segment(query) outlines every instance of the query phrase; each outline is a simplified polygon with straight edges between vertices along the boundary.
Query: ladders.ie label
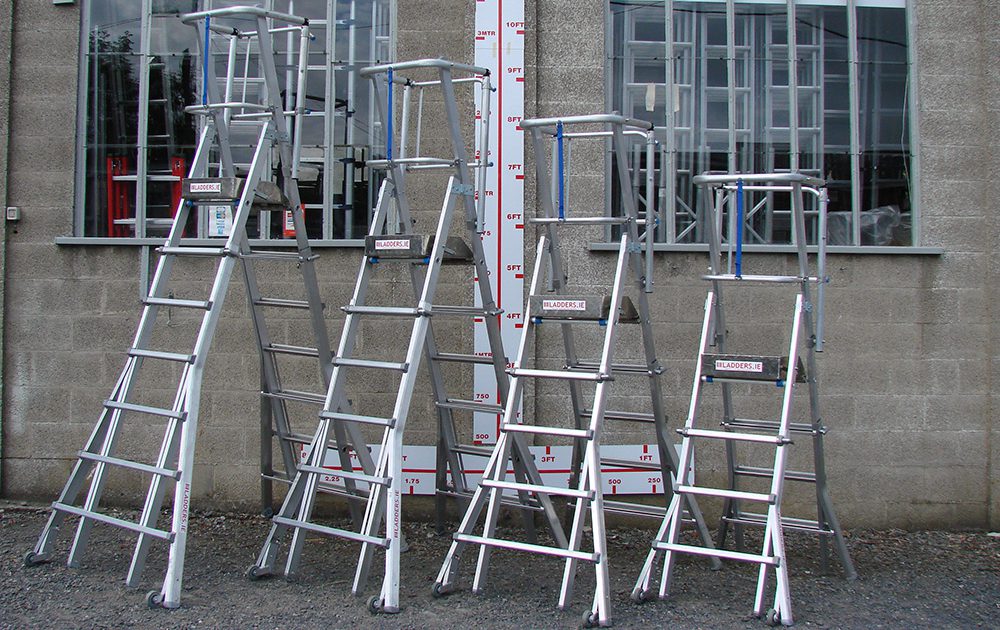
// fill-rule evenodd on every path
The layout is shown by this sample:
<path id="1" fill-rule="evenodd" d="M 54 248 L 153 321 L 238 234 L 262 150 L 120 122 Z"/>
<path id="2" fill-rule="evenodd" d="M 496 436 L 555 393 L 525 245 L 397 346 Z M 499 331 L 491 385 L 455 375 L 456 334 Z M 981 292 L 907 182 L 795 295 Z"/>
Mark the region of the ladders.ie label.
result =
<path id="1" fill-rule="evenodd" d="M 749 373 L 763 373 L 763 362 L 757 361 L 720 360 L 719 360 L 715 360 L 715 369 L 718 371 L 740 372 Z"/>
<path id="2" fill-rule="evenodd" d="M 375 241 L 375 250 L 406 250 L 410 249 L 410 241 L 407 239 L 384 239 Z"/>
<path id="3" fill-rule="evenodd" d="M 193 193 L 221 193 L 221 189 L 222 185 L 221 182 L 190 182 L 190 191 Z"/>
<path id="4" fill-rule="evenodd" d="M 583 311 L 585 311 L 587 307 L 586 300 L 564 300 L 546 299 L 542 301 L 542 306 L 543 310 Z"/>

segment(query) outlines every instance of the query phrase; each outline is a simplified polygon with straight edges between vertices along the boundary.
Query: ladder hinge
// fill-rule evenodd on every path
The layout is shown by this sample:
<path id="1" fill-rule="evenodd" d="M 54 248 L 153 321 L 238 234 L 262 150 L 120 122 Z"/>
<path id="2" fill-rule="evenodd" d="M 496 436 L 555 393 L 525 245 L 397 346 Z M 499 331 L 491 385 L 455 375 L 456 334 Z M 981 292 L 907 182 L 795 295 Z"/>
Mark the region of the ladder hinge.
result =
<path id="1" fill-rule="evenodd" d="M 807 301 L 808 302 L 804 302 L 803 306 L 803 310 L 806 312 L 810 312 L 810 314 L 813 310 L 813 305 L 812 303 Z"/>
<path id="2" fill-rule="evenodd" d="M 636 254 L 644 252 L 642 246 L 637 243 L 630 243 L 627 247 L 627 253 Z"/>
<path id="3" fill-rule="evenodd" d="M 473 185 L 469 184 L 456 184 L 452 186 L 452 192 L 459 195 L 474 196 L 474 189 Z"/>

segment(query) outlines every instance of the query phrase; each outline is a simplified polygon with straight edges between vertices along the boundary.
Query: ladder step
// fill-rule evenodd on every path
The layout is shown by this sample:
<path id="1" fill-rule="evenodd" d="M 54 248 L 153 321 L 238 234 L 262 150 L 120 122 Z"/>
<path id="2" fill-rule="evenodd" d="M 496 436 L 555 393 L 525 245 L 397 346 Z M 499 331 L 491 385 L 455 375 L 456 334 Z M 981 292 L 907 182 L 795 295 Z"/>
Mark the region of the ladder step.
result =
<path id="1" fill-rule="evenodd" d="M 663 368 L 658 366 L 652 370 L 645 364 L 612 364 L 611 369 L 611 373 L 634 374 L 638 374 L 652 376 L 661 374 L 664 372 Z M 586 369 L 599 369 L 599 363 L 592 361 L 578 361 L 575 367 Z"/>
<path id="2" fill-rule="evenodd" d="M 746 419 L 737 418 L 732 420 L 721 422 L 722 426 L 734 428 L 765 430 L 775 432 L 780 429 L 780 421 L 768 420 Z M 819 426 L 818 428 L 808 423 L 788 423 L 789 432 L 815 434 L 815 433 L 826 434 L 826 427 Z"/>
<path id="3" fill-rule="evenodd" d="M 712 281 L 737 282 L 781 283 L 799 283 L 805 281 L 813 283 L 817 283 L 819 279 L 813 276 L 805 277 L 782 275 L 763 275 L 745 274 L 738 276 L 734 274 L 707 274 L 702 276 L 702 279 Z"/>
<path id="4" fill-rule="evenodd" d="M 655 416 L 651 413 L 643 412 L 639 412 L 617 411 L 609 410 L 604 412 L 604 420 L 627 421 L 649 423 L 656 422 Z M 589 417 L 593 414 L 593 409 L 583 409 L 581 412 L 581 417 Z"/>
<path id="5" fill-rule="evenodd" d="M 725 431 L 708 430 L 691 428 L 681 428 L 676 431 L 684 437 L 688 437 L 705 438 L 755 443 L 772 444 L 779 446 L 791 443 L 788 439 L 782 436 L 772 436 L 756 434 Z"/>
<path id="6" fill-rule="evenodd" d="M 157 529 L 146 527 L 136 523 L 74 506 L 58 502 L 54 502 L 51 507 L 55 510 L 81 517 L 90 519 L 133 531 L 173 543 L 174 533 Z"/>
<path id="7" fill-rule="evenodd" d="M 822 527 L 816 520 L 804 519 L 782 516 L 781 521 L 782 529 L 789 529 L 799 531 L 809 532 L 821 535 L 835 535 L 834 531 L 826 527 Z M 735 517 L 723 516 L 723 520 L 732 523 L 736 523 L 757 526 L 766 526 L 767 522 L 767 515 L 763 514 L 748 512 L 741 512 Z"/>
<path id="8" fill-rule="evenodd" d="M 332 362 L 334 366 L 392 370 L 396 371 L 405 372 L 409 370 L 409 364 L 405 362 L 401 363 L 397 362 L 393 362 L 348 358 L 334 358 Z"/>
<path id="9" fill-rule="evenodd" d="M 602 458 L 601 463 L 602 467 L 623 468 L 631 468 L 659 472 L 662 470 L 658 463 L 650 462 L 642 462 L 631 460 L 627 460 L 608 458 Z"/>
<path id="10" fill-rule="evenodd" d="M 788 375 L 788 356 L 770 356 L 704 353 L 701 357 L 701 369 L 703 377 L 710 382 L 714 379 L 774 383 L 782 386 Z M 796 382 L 804 382 L 806 378 L 806 373 L 800 357 L 795 372 Z"/>
<path id="11" fill-rule="evenodd" d="M 578 296 L 556 295 L 549 296 L 537 295 L 530 295 L 529 300 L 529 306 L 530 312 L 535 322 L 539 323 L 545 320 L 551 320 L 571 322 L 578 321 L 599 322 L 604 323 L 610 319 L 611 296 Z M 635 322 L 639 320 L 638 312 L 630 298 L 623 296 L 619 312 L 619 321 L 624 323 Z"/>
<path id="12" fill-rule="evenodd" d="M 305 465 L 300 465 L 296 468 L 302 472 L 320 475 L 329 475 L 343 477 L 343 478 L 389 487 L 391 479 L 384 477 L 379 477 L 351 471 L 336 470 L 320 467 Z"/>
<path id="13" fill-rule="evenodd" d="M 262 306 L 284 308 L 308 310 L 310 306 L 308 302 L 304 300 L 300 300 L 277 298 L 270 298 L 262 297 L 254 300 L 254 304 L 258 306 Z"/>
<path id="14" fill-rule="evenodd" d="M 280 390 L 273 392 L 260 392 L 263 396 L 274 399 L 311 404 L 325 405 L 327 395 L 310 392 L 306 392 L 294 390 Z"/>
<path id="15" fill-rule="evenodd" d="M 249 253 L 240 254 L 240 258 L 247 259 L 281 261 L 296 262 L 296 263 L 313 261 L 319 258 L 319 254 L 313 254 L 308 256 L 304 256 L 298 251 L 251 250 Z"/>
<path id="16" fill-rule="evenodd" d="M 445 403 L 437 402 L 436 407 L 448 409 L 495 414 L 503 412 L 503 408 L 499 405 L 487 404 L 469 400 L 447 398 Z"/>
<path id="17" fill-rule="evenodd" d="M 373 537 L 347 530 L 319 525 L 314 523 L 287 518 L 279 516 L 273 516 L 272 521 L 276 524 L 296 528 L 304 529 L 313 532 L 330 536 L 343 538 L 358 542 L 372 544 L 384 548 L 388 547 L 388 539 Z"/>
<path id="18" fill-rule="evenodd" d="M 162 306 L 182 308 L 189 308 L 202 310 L 206 310 L 210 309 L 212 305 L 212 301 L 203 301 L 168 298 L 147 297 L 142 300 L 143 305 L 156 306 Z"/>
<path id="19" fill-rule="evenodd" d="M 173 418 L 183 421 L 186 416 L 187 411 L 179 411 L 136 404 L 110 400 L 106 400 L 103 405 L 109 409 L 113 409 L 123 411 L 128 411 L 157 416 Z"/>
<path id="20" fill-rule="evenodd" d="M 524 510 L 537 511 L 544 511 L 541 505 L 530 499 L 524 503 L 520 502 L 517 498 L 502 496 L 500 502 L 501 506 L 516 508 Z M 474 492 L 459 492 L 452 490 L 436 490 L 435 495 L 452 498 L 468 499 L 473 496 Z"/>
<path id="21" fill-rule="evenodd" d="M 431 314 L 435 316 L 467 316 L 480 317 L 500 315 L 504 312 L 501 310 L 488 311 L 483 307 L 470 306 L 462 305 L 434 305 L 431 310 Z"/>
<path id="22" fill-rule="evenodd" d="M 543 370 L 533 369 L 514 368 L 506 370 L 508 374 L 514 377 L 542 378 L 596 382 L 608 381 L 612 380 L 610 376 L 594 372 L 573 371 L 564 369 L 562 370 Z"/>
<path id="23" fill-rule="evenodd" d="M 157 248 L 157 252 L 164 255 L 203 257 L 223 257 L 233 254 L 228 249 L 224 248 L 194 247 L 182 246 L 162 246 Z"/>
<path id="24" fill-rule="evenodd" d="M 328 411 L 323 411 L 319 413 L 319 418 L 331 420 L 346 421 L 364 424 L 369 424 L 391 428 L 395 427 L 396 421 L 394 418 L 386 418 L 345 413 Z"/>
<path id="25" fill-rule="evenodd" d="M 142 358 L 146 358 L 185 363 L 193 363 L 195 359 L 194 354 L 184 354 L 132 348 L 127 351 L 128 356 Z"/>
<path id="26" fill-rule="evenodd" d="M 340 308 L 344 313 L 351 314 L 373 315 L 403 317 L 414 317 L 421 314 L 420 310 L 416 308 L 373 306 L 355 306 L 349 305 Z"/>
<path id="27" fill-rule="evenodd" d="M 272 343 L 268 346 L 263 348 L 264 352 L 275 354 L 281 354 L 297 356 L 318 357 L 319 353 L 318 349 L 314 348 Z"/>
<path id="28" fill-rule="evenodd" d="M 476 456 L 488 458 L 492 455 L 494 448 L 487 446 L 461 445 L 457 445 L 451 448 L 452 452 L 464 455 Z"/>
<path id="29" fill-rule="evenodd" d="M 776 501 L 773 495 L 725 489 L 692 486 L 686 485 L 678 485 L 674 488 L 677 493 L 741 500 L 751 501 L 772 504 Z"/>
<path id="30" fill-rule="evenodd" d="M 537 425 L 519 424 L 515 423 L 509 424 L 501 424 L 501 429 L 506 432 L 531 434 L 538 435 L 548 435 L 589 440 L 593 438 L 593 433 L 588 429 L 579 429 L 541 426 Z"/>
<path id="31" fill-rule="evenodd" d="M 509 490 L 527 492 L 535 494 L 543 494 L 560 496 L 564 496 L 591 501 L 594 499 L 594 491 L 586 491 L 570 488 L 564 488 L 523 483 L 502 481 L 487 479 L 483 479 L 479 484 L 485 487 L 503 490 Z"/>
<path id="32" fill-rule="evenodd" d="M 773 469 L 769 468 L 739 465 L 734 468 L 734 473 L 743 476 L 769 479 L 773 477 Z M 816 482 L 816 473 L 800 471 L 786 471 L 784 474 L 784 480 L 812 483 Z"/>
<path id="33" fill-rule="evenodd" d="M 439 361 L 472 364 L 489 365 L 493 365 L 493 359 L 489 356 L 481 356 L 465 354 L 439 352 L 433 359 Z"/>
<path id="34" fill-rule="evenodd" d="M 666 507 L 621 501 L 614 501 L 603 499 L 603 505 L 606 512 L 619 514 L 662 519 L 666 512 Z"/>
<path id="35" fill-rule="evenodd" d="M 77 456 L 81 459 L 98 462 L 151 474 L 172 478 L 176 480 L 180 478 L 180 472 L 175 470 L 171 470 L 127 460 L 97 454 L 84 451 L 80 451 Z"/>
<path id="36" fill-rule="evenodd" d="M 490 538 L 457 533 L 452 537 L 457 541 L 472 544 L 476 544 L 494 547 L 554 556 L 592 562 L 597 562 L 600 558 L 599 554 L 534 544 Z"/>
<path id="37" fill-rule="evenodd" d="M 778 566 L 780 561 L 776 557 L 719 549 L 689 545 L 677 544 L 655 541 L 652 546 L 657 550 L 684 553 L 759 564 L 765 564 L 773 566 Z"/>

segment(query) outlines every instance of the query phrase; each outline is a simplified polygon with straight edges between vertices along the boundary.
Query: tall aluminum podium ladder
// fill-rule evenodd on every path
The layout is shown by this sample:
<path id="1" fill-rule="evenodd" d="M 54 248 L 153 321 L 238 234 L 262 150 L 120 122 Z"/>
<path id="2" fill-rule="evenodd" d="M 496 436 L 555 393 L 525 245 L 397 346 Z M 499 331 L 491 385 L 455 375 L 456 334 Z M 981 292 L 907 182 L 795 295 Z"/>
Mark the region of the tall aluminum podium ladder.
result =
<path id="1" fill-rule="evenodd" d="M 348 539 L 362 544 L 352 590 L 359 595 L 366 583 L 376 547 L 385 550 L 385 571 L 380 594 L 368 600 L 371 612 L 399 612 L 399 566 L 401 547 L 402 453 L 404 432 L 422 357 L 427 359 L 440 424 L 453 453 L 459 453 L 451 411 L 492 411 L 499 414 L 503 409 L 448 396 L 441 369 L 443 363 L 486 364 L 493 366 L 501 392 L 507 394 L 506 359 L 500 337 L 498 316 L 481 239 L 481 206 L 477 208 L 472 170 L 483 170 L 489 165 L 486 158 L 471 160 L 462 134 L 455 91 L 456 84 L 476 83 L 488 108 L 489 70 L 435 58 L 366 68 L 360 74 L 371 79 L 386 138 L 386 159 L 367 162 L 370 167 L 386 170 L 351 302 L 343 308 L 346 316 L 324 408 L 305 463 L 300 464 L 290 490 L 272 526 L 255 565 L 248 571 L 252 580 L 275 573 L 279 550 L 288 534 L 292 533 L 284 568 L 286 578 L 296 575 L 306 534 L 315 533 Z M 408 155 L 408 100 L 404 99 L 400 140 L 394 140 L 394 89 L 401 84 L 405 90 L 416 87 L 440 89 L 452 154 L 446 158 L 420 155 Z M 316 493 L 324 488 L 324 476 L 331 474 L 366 485 L 360 491 L 367 500 L 363 525 L 359 533 L 312 522 Z M 332 471 L 324 467 L 329 431 L 338 427 L 368 426 L 381 432 L 377 466 L 373 472 Z M 346 394 L 348 374 L 399 373 L 399 383 L 390 417 L 343 412 L 336 405 Z M 433 235 L 416 234 L 407 187 L 407 175 L 426 170 L 449 173 L 444 199 Z M 402 361 L 356 357 L 361 322 L 390 319 L 413 322 Z M 483 318 L 491 348 L 491 357 L 438 351 L 431 318 Z M 435 304 L 438 282 L 444 264 L 471 266 L 482 306 Z M 407 306 L 369 304 L 369 286 L 377 273 L 394 263 L 406 266 L 415 297 Z M 518 447 L 523 459 L 516 474 L 526 480 L 539 480 L 525 442 Z M 469 242 L 450 234 L 457 206 L 461 208 Z M 396 74 L 403 71 L 436 73 L 436 79 L 418 82 Z M 449 456 L 453 481 L 463 475 L 461 460 Z M 367 451 L 366 443 L 354 441 L 351 445 L 355 452 Z M 525 511 L 541 509 L 533 502 L 520 501 Z"/>
<path id="2" fill-rule="evenodd" d="M 565 609 L 570 603 L 577 565 L 581 561 L 594 563 L 596 586 L 593 602 L 584 615 L 585 626 L 610 625 L 610 594 L 604 514 L 608 504 L 603 500 L 602 464 L 622 465 L 601 459 L 602 435 L 607 421 L 653 423 L 661 454 L 661 465 L 650 468 L 667 479 L 675 467 L 676 455 L 666 438 L 665 419 L 658 376 L 663 373 L 655 353 L 647 294 L 651 289 L 649 268 L 656 211 L 650 210 L 640 219 L 627 165 L 626 135 L 637 135 L 650 152 L 654 143 L 650 124 L 611 114 L 526 120 L 521 127 L 531 131 L 535 156 L 545 156 L 544 136 L 552 139 L 555 151 L 551 172 L 558 191 L 553 199 L 544 157 L 536 161 L 537 182 L 543 207 L 542 216 L 528 220 L 544 229 L 538 244 L 522 336 L 511 374 L 511 387 L 497 443 L 432 590 L 437 597 L 453 590 L 462 553 L 468 545 L 479 545 L 479 557 L 472 591 L 483 590 L 493 547 L 560 557 L 566 560 L 558 605 Z M 617 160 L 616 176 L 622 203 L 621 216 L 567 216 L 564 144 L 575 138 L 596 138 L 609 143 Z M 589 226 L 619 227 L 621 232 L 610 296 L 572 295 L 560 246 L 560 230 Z M 568 499 L 573 509 L 568 535 L 562 528 L 554 535 L 555 546 L 500 538 L 496 524 L 505 492 L 529 493 L 535 496 Z M 512 444 L 524 435 L 573 440 L 583 454 L 570 487 L 506 480 Z M 528 379 L 555 379 L 568 383 L 573 412 L 572 427 L 525 423 L 516 413 Z M 534 369 L 526 367 L 528 345 L 542 323 L 558 324 L 566 353 L 566 365 L 561 369 Z M 608 411 L 610 381 L 631 375 L 649 380 L 652 413 Z M 640 364 L 615 363 L 615 355 L 619 350 L 619 326 L 634 323 L 641 329 L 644 361 Z M 596 361 L 579 358 L 573 328 L 577 326 L 603 327 L 601 353 Z M 710 544 L 709 535 L 695 501 L 687 503 L 705 541 Z M 589 514 L 592 531 L 593 549 L 583 549 L 584 528 Z M 585 408 L 584 384 L 594 385 L 591 408 Z M 482 535 L 473 535 L 485 507 Z M 629 514 L 628 504 L 619 503 L 616 508 Z"/>
<path id="3" fill-rule="evenodd" d="M 271 23 L 301 31 L 301 58 L 307 58 L 308 25 L 301 17 L 250 7 L 236 7 L 184 15 L 182 21 L 202 28 L 203 104 L 187 108 L 190 113 L 205 117 L 196 152 L 169 236 L 159 251 L 161 255 L 125 365 L 65 486 L 33 551 L 24 558 L 27 566 L 50 560 L 56 536 L 68 515 L 80 518 L 68 563 L 72 567 L 80 564 L 94 522 L 105 523 L 139 534 L 126 584 L 137 587 L 153 539 L 169 542 L 168 566 L 161 590 L 148 593 L 149 605 L 178 608 L 180 601 L 204 367 L 235 266 L 242 259 L 253 320 L 262 351 L 267 357 L 282 353 L 305 354 L 319 359 L 320 368 L 331 361 L 313 262 L 294 177 L 293 152 L 286 117 L 299 115 L 282 109 L 271 40 Z M 210 47 L 217 36 L 232 39 L 254 38 L 258 46 L 264 102 L 239 102 L 221 98 Z M 112 467 L 152 477 L 139 521 L 132 522 L 98 511 L 107 476 Z M 203 203 L 234 205 L 232 229 L 224 244 L 217 247 L 191 246 L 181 240 L 192 209 Z M 296 251 L 251 250 L 245 228 L 252 213 L 291 210 L 296 231 Z M 270 342 L 263 311 L 270 307 L 308 309 L 317 347 L 308 351 Z M 253 262 L 263 260 L 288 261 L 300 267 L 307 299 L 300 301 L 262 297 L 257 287 Z M 123 435 L 149 425 L 149 417 L 166 419 L 165 432 L 155 464 L 123 459 L 115 454 Z M 175 265 L 194 264 L 193 260 L 218 260 L 208 299 L 177 298 L 171 278 Z M 180 375 L 172 404 L 141 399 L 145 389 L 139 381 L 145 363 L 179 365 Z M 161 309 L 175 309 L 202 313 L 192 350 L 163 349 L 171 334 L 160 320 Z M 252 156 L 245 173 L 237 171 L 230 139 L 234 125 L 257 127 Z M 171 524 L 168 530 L 157 526 L 169 479 L 175 482 Z M 279 397 L 283 391 L 274 364 L 265 364 L 265 392 Z M 212 22 L 220 18 L 252 19 L 256 32 L 242 32 Z M 284 190 L 271 182 L 272 152 L 279 161 Z M 77 503 L 89 479 L 89 486 L 81 506 Z"/>
<path id="4" fill-rule="evenodd" d="M 705 174 L 694 178 L 694 183 L 714 191 L 714 205 L 707 203 L 706 229 L 709 241 L 710 273 L 703 278 L 713 283 L 707 298 L 689 412 L 682 433 L 680 480 L 693 467 L 696 439 L 724 442 L 728 473 L 728 487 L 718 488 L 678 481 L 673 499 L 632 594 L 639 601 L 648 594 L 659 555 L 664 554 L 659 597 L 667 597 L 677 552 L 759 564 L 759 571 L 753 612 L 771 625 L 793 623 L 783 532 L 787 529 L 806 531 L 832 537 L 848 579 L 856 575 L 837 520 L 827 486 L 823 454 L 823 436 L 826 432 L 819 411 L 816 352 L 823 350 L 823 318 L 826 241 L 826 194 L 823 181 L 797 173 L 730 175 Z M 730 353 L 722 293 L 724 284 L 743 289 L 784 283 L 796 287 L 787 352 L 779 356 Z M 745 194 L 758 191 L 765 194 L 786 193 L 791 197 L 791 239 L 796 248 L 798 269 L 795 275 L 743 274 L 743 239 L 758 205 L 745 208 Z M 725 500 L 717 550 L 679 543 L 679 502 L 686 496 L 718 497 Z M 773 419 L 738 418 L 734 403 L 734 385 L 769 387 L 781 394 L 780 410 Z M 816 484 L 818 519 L 810 520 L 781 515 L 785 480 Z M 722 387 L 722 430 L 700 428 L 697 423 L 705 386 L 717 383 Z M 814 472 L 788 470 L 789 449 L 796 434 L 813 436 Z M 760 552 L 743 551 L 742 532 L 738 531 L 736 551 L 723 549 L 728 526 L 756 525 L 765 527 Z M 814 222 L 817 252 L 811 264 L 808 249 L 804 193 L 816 196 L 818 208 Z M 798 385 L 807 384 L 809 395 L 809 422 L 793 421 L 793 393 Z M 741 444 L 771 458 L 770 468 L 739 464 L 737 447 Z M 743 489 L 740 479 L 756 479 L 767 486 L 767 491 Z M 772 571 L 776 582 L 772 607 L 765 612 L 768 584 Z M 765 512 L 744 510 L 745 503 L 764 506 Z M 724 264 L 722 233 L 729 233 Z"/>

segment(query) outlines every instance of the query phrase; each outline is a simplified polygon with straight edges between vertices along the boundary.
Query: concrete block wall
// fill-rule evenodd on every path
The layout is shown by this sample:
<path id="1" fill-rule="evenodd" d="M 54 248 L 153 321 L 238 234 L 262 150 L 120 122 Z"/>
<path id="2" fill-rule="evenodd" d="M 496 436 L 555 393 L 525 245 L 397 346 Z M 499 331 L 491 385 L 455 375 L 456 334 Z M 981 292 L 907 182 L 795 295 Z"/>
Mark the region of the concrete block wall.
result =
<path id="1" fill-rule="evenodd" d="M 923 245 L 942 247 L 944 255 L 833 255 L 830 260 L 827 347 L 820 364 L 829 471 L 835 502 L 846 526 L 953 527 L 1000 527 L 1000 423 L 994 417 L 993 375 L 1000 375 L 993 293 L 1000 271 L 993 252 L 998 227 L 992 201 L 1000 196 L 993 174 L 1000 169 L 988 131 L 997 127 L 1000 82 L 995 62 L 1000 48 L 1000 12 L 987 0 L 916 0 Z M 139 314 L 139 255 L 136 247 L 56 246 L 53 239 L 71 233 L 79 6 L 54 6 L 47 0 L 26 0 L 13 6 L 9 163 L 6 170 L 7 204 L 21 206 L 25 218 L 6 234 L 2 444 L 2 495 L 48 501 L 58 493 L 119 372 Z M 195 500 L 214 507 L 255 506 L 258 494 L 258 370 L 243 288 L 233 283 L 208 365 L 197 456 Z M 527 116 L 604 111 L 604 0 L 527 0 Z M 653 309 L 668 415 L 676 426 L 686 412 L 705 291 L 698 278 L 707 261 L 702 253 L 659 253 L 656 258 Z M 471 63 L 474 1 L 399 2 L 399 59 L 443 56 Z M 358 260 L 357 249 L 322 249 L 318 269 L 332 340 L 338 339 L 343 316 L 336 307 L 348 301 Z M 614 256 L 588 250 L 596 232 L 567 241 L 570 277 L 584 289 L 599 293 Z M 731 324 L 734 334 L 750 343 L 764 342 L 765 331 L 780 330 L 785 316 L 759 300 L 732 295 L 729 302 L 749 325 Z M 425 378 L 419 386 L 406 439 L 410 443 L 434 443 L 435 426 Z M 581 199 L 604 199 L 602 159 L 583 153 L 572 186 Z M 352 399 L 372 413 L 389 406 L 396 385 L 382 379 L 352 383 Z M 387 357 L 399 349 L 382 328 L 363 329 L 360 344 Z M 565 406 L 562 392 L 539 389 L 525 403 L 543 414 Z M 441 299 L 457 302 L 469 299 L 469 281 L 449 274 L 441 286 Z M 372 291 L 380 299 L 409 295 L 409 282 L 401 276 L 382 279 Z M 302 341 L 306 322 L 288 317 L 271 326 L 278 340 Z M 298 281 L 294 270 L 274 268 L 261 278 L 266 290 L 280 291 Z M 140 427 L 127 447 L 143 453 L 158 442 L 159 427 Z M 138 483 L 123 481 L 107 498 L 133 504 L 142 494 Z M 458 350 L 471 345 L 471 331 L 442 331 L 442 344 Z M 537 362 L 554 361 L 562 350 L 545 337 L 532 349 Z M 315 366 L 302 364 L 287 369 L 307 386 L 319 387 Z M 533 159 L 529 148 L 526 214 L 536 212 Z M 421 224 L 435 206 L 433 186 L 421 187 Z M 183 290 L 203 290 L 207 276 L 197 271 L 183 276 Z M 172 373 L 153 375 L 155 395 L 169 395 Z M 296 430 L 310 434 L 316 420 L 303 409 Z M 637 433 L 609 432 L 608 442 L 634 443 Z M 469 374 L 457 370 L 449 375 L 461 388 L 471 386 Z M 698 463 L 710 475 L 721 467 L 706 454 Z M 531 265 L 535 235 L 528 231 L 525 259 Z M 622 405 L 641 405 L 641 397 L 623 392 Z M 789 257 L 771 255 L 765 263 L 786 266 Z M 953 41 L 957 31 L 966 33 L 961 47 Z M 580 211 L 603 212 L 599 202 Z M 177 331 L 189 323 L 178 315 Z"/>

